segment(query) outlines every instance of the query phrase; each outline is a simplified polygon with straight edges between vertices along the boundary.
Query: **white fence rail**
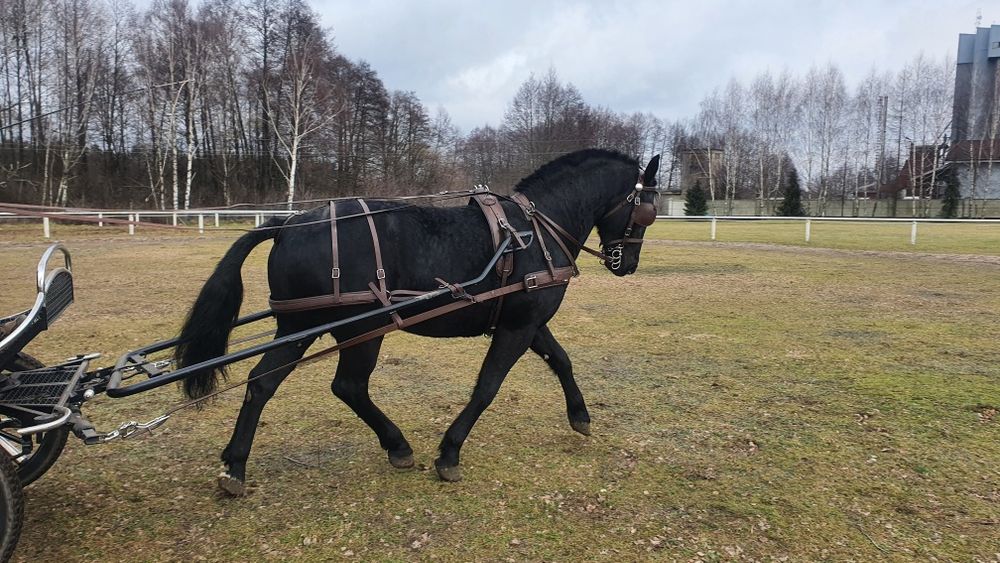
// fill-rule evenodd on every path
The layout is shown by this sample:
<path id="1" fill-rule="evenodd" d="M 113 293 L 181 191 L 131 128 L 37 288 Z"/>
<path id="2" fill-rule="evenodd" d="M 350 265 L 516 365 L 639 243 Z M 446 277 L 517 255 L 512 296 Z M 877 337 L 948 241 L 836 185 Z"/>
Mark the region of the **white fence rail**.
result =
<path id="1" fill-rule="evenodd" d="M 683 216 L 657 215 L 657 220 L 671 220 L 695 222 L 710 222 L 710 240 L 717 241 L 718 222 L 723 221 L 791 222 L 804 222 L 804 242 L 810 242 L 812 231 L 812 222 L 850 222 L 873 223 L 910 223 L 910 244 L 914 246 L 917 242 L 918 223 L 965 223 L 988 224 L 1000 224 L 1000 219 L 954 219 L 932 218 L 882 218 L 860 217 L 786 217 L 764 216 Z"/>
<path id="2" fill-rule="evenodd" d="M 134 236 L 137 225 L 141 227 L 144 219 L 156 218 L 161 219 L 170 218 L 172 226 L 177 226 L 180 221 L 197 221 L 199 234 L 206 230 L 206 217 L 218 228 L 222 219 L 253 219 L 255 227 L 262 224 L 267 217 L 292 215 L 297 211 L 277 209 L 228 209 L 222 210 L 203 209 L 195 210 L 164 211 L 160 210 L 102 211 L 68 211 L 47 213 L 45 217 L 20 215 L 0 211 L 0 221 L 19 220 L 41 220 L 44 237 L 51 238 L 51 220 L 63 218 L 71 222 L 75 218 L 87 218 L 90 223 L 96 218 L 98 227 L 106 226 L 100 219 L 115 219 L 128 221 L 128 233 Z M 690 216 L 658 215 L 657 220 L 697 222 L 710 223 L 709 240 L 717 240 L 718 222 L 735 221 L 778 222 L 803 222 L 803 240 L 810 243 L 813 222 L 905 223 L 910 223 L 910 243 L 915 245 L 917 241 L 918 225 L 924 223 L 961 223 L 1000 224 L 1000 219 L 956 219 L 920 218 L 827 217 L 724 216 Z"/>
<path id="3" fill-rule="evenodd" d="M 178 226 L 179 222 L 185 220 L 197 220 L 199 233 L 204 233 L 207 216 L 214 222 L 214 227 L 219 228 L 221 219 L 253 219 L 255 227 L 262 224 L 266 217 L 287 216 L 296 213 L 296 211 L 273 209 L 258 209 L 236 210 L 229 209 L 225 210 L 191 210 L 167 211 L 155 210 L 123 211 L 75 211 L 47 212 L 45 218 L 32 215 L 22 215 L 6 212 L 0 212 L 0 221 L 15 220 L 41 220 L 44 237 L 51 238 L 51 220 L 64 218 L 68 221 L 85 218 L 90 222 L 96 221 L 97 227 L 105 227 L 104 219 L 115 219 L 128 221 L 129 235 L 134 235 L 136 226 L 141 224 L 143 220 L 153 218 L 170 218 L 172 226 Z"/>

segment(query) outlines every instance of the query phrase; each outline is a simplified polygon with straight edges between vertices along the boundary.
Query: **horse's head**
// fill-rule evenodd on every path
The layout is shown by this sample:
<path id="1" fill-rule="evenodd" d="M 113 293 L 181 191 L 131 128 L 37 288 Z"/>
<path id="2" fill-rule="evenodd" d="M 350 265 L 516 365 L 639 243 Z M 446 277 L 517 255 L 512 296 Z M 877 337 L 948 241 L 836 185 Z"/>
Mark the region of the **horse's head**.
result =
<path id="1" fill-rule="evenodd" d="M 610 258 L 603 263 L 614 275 L 621 276 L 633 273 L 637 269 L 645 229 L 656 220 L 656 200 L 658 193 L 655 188 L 660 156 L 656 155 L 650 161 L 635 183 L 618 192 L 620 198 L 613 202 L 613 206 L 596 223 L 601 242 L 602 252 Z"/>

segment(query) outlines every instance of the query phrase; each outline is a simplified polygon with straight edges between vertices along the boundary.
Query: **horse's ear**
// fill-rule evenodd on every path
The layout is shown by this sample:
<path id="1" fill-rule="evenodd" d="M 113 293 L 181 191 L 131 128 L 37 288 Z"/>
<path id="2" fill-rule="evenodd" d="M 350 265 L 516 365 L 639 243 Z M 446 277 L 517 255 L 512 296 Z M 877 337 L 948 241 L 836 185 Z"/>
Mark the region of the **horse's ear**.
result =
<path id="1" fill-rule="evenodd" d="M 660 155 L 656 154 L 649 162 L 645 168 L 642 179 L 642 184 L 647 187 L 651 187 L 656 185 L 656 173 L 657 175 L 660 159 Z"/>

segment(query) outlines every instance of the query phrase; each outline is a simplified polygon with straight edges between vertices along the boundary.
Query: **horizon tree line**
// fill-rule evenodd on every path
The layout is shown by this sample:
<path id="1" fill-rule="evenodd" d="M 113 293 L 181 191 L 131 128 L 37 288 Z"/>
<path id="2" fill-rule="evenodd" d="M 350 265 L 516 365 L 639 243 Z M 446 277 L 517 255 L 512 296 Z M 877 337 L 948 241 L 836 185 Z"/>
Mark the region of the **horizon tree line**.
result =
<path id="1" fill-rule="evenodd" d="M 911 146 L 942 144 L 951 116 L 954 64 L 949 56 L 936 61 L 919 54 L 899 72 L 873 70 L 852 88 L 833 63 L 802 74 L 762 72 L 745 84 L 735 79 L 705 96 L 696 116 L 673 120 L 642 112 L 625 113 L 590 105 L 576 87 L 561 80 L 555 69 L 526 79 L 512 98 L 501 122 L 460 132 L 443 108 L 432 113 L 413 92 L 390 90 L 367 62 L 351 60 L 334 47 L 331 32 L 304 0 L 155 0 L 143 11 L 128 0 L 8 0 L 0 4 L 0 199 L 54 206 L 94 206 L 175 209 L 249 202 L 285 202 L 361 193 L 382 196 L 460 189 L 482 183 L 504 192 L 543 163 L 569 151 L 590 147 L 610 148 L 641 159 L 662 152 L 660 187 L 674 191 L 680 183 L 680 155 L 685 149 L 723 148 L 721 167 L 706 187 L 709 199 L 731 211 L 736 199 L 754 199 L 758 213 L 774 212 L 789 165 L 797 168 L 813 214 L 857 214 L 860 199 L 873 196 L 905 164 Z M 934 186 L 915 186 L 914 214 L 922 213 Z"/>

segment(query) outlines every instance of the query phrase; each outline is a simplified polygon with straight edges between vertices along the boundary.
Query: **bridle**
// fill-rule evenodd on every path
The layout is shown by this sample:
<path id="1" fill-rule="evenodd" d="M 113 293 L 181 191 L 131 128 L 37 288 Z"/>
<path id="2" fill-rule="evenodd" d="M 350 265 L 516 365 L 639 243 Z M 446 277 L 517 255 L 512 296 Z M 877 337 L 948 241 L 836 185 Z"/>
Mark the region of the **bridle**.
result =
<path id="1" fill-rule="evenodd" d="M 642 244 L 644 239 L 630 237 L 636 225 L 647 227 L 653 224 L 656 218 L 656 207 L 655 203 L 659 193 L 654 187 L 646 187 L 643 183 L 640 175 L 640 179 L 636 184 L 634 190 L 621 202 L 615 206 L 602 217 L 602 221 L 624 209 L 631 208 L 630 216 L 622 237 L 602 244 L 602 249 L 611 270 L 618 270 L 621 266 L 623 249 L 625 244 Z M 642 193 L 654 193 L 652 202 L 643 202 L 641 198 Z"/>
<path id="2" fill-rule="evenodd" d="M 656 209 L 655 202 L 659 192 L 653 187 L 644 185 L 641 178 L 626 198 L 617 204 L 600 219 L 603 220 L 623 209 L 631 209 L 630 217 L 622 237 L 602 245 L 602 251 L 611 247 L 611 255 L 593 249 L 581 243 L 573 236 L 540 210 L 521 193 L 515 192 L 511 197 L 501 196 L 519 205 L 537 231 L 539 225 L 543 226 L 557 242 L 562 240 L 600 259 L 602 263 L 609 264 L 612 270 L 620 269 L 624 244 L 641 244 L 644 240 L 630 237 L 636 224 L 647 228 L 656 220 Z M 654 193 L 653 202 L 643 202 L 640 195 L 645 192 Z M 577 271 L 573 257 L 566 251 L 567 255 L 573 264 L 573 268 Z"/>

